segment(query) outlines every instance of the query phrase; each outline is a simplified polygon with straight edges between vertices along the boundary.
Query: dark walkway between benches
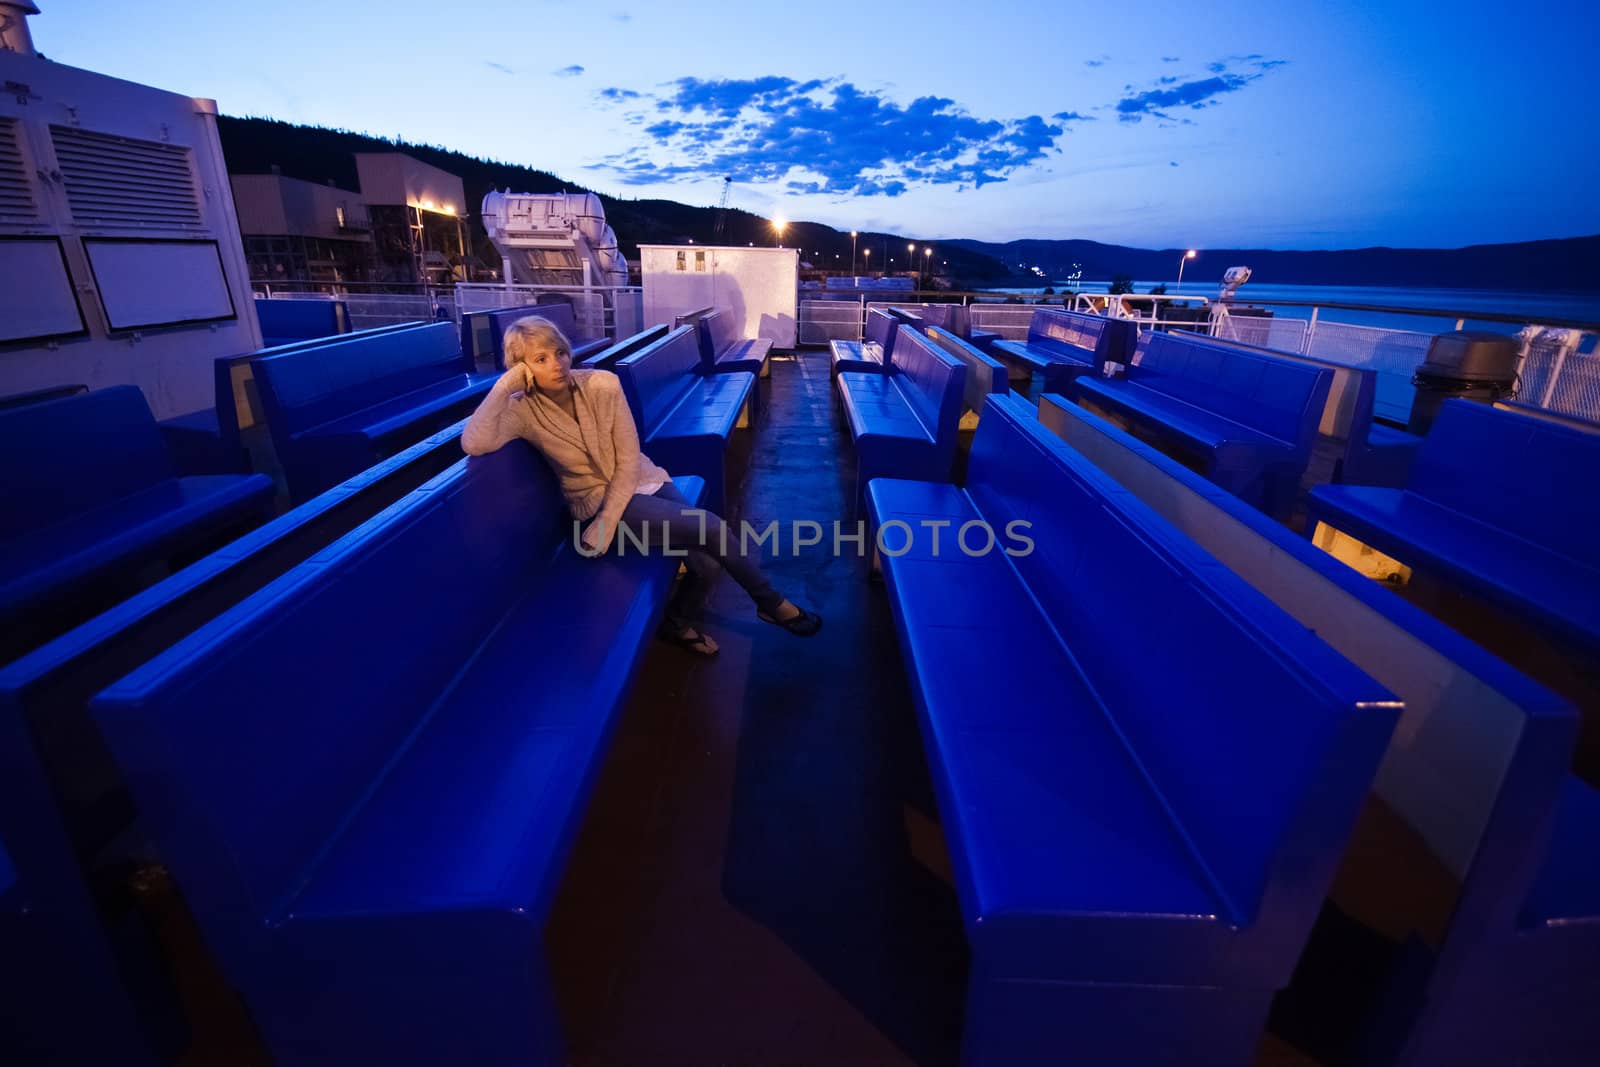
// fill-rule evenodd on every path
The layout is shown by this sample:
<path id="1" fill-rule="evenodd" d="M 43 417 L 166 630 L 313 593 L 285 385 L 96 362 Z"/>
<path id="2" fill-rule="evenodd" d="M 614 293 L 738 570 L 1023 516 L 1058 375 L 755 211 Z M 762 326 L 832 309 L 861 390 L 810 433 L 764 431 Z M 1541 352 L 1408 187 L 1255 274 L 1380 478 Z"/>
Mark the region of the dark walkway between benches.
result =
<path id="1" fill-rule="evenodd" d="M 651 649 L 608 759 L 551 922 L 552 963 L 565 1022 L 577 1064 L 954 1064 L 958 1057 L 967 956 L 892 618 L 880 589 L 867 583 L 867 560 L 832 557 L 830 523 L 847 512 L 855 463 L 830 394 L 826 351 L 775 359 L 763 422 L 752 445 L 742 432 L 730 463 L 730 517 L 755 523 L 813 518 L 829 529 L 823 542 L 794 559 L 789 542 L 771 569 L 780 588 L 826 615 L 825 630 L 807 642 L 756 621 L 748 601 L 730 579 L 719 582 L 707 623 L 723 650 L 710 662 L 661 644 Z M 1286 1065 L 1314 1063 L 1270 1036 L 1259 1062 Z"/>

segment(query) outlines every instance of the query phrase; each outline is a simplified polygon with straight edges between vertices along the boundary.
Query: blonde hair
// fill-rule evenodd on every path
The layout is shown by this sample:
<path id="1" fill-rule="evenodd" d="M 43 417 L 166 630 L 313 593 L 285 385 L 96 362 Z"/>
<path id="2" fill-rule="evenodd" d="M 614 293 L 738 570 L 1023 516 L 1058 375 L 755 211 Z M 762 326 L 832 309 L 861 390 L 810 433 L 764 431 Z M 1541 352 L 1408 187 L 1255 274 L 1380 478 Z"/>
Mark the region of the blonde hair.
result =
<path id="1" fill-rule="evenodd" d="M 529 350 L 540 347 L 549 347 L 559 355 L 571 356 L 570 342 L 556 325 L 541 316 L 533 315 L 518 319 L 509 326 L 504 333 L 502 345 L 504 364 L 507 370 L 525 359 Z"/>

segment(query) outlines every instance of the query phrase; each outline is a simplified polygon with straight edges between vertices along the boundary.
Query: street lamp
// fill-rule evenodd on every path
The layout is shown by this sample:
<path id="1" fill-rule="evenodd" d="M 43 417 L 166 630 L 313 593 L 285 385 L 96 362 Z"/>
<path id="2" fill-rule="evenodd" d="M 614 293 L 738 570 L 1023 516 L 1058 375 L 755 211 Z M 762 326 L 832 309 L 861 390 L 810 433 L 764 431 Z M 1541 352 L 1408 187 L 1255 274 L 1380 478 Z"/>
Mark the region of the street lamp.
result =
<path id="1" fill-rule="evenodd" d="M 931 246 L 924 247 L 924 257 L 925 261 L 924 274 L 931 274 Z M 931 276 L 930 281 L 931 284 Z"/>
<path id="2" fill-rule="evenodd" d="M 772 221 L 772 225 L 777 243 L 777 247 L 782 248 L 782 240 L 787 224 L 786 220 L 780 216 L 776 216 Z"/>
<path id="3" fill-rule="evenodd" d="M 858 233 L 853 229 L 850 234 L 852 241 L 852 275 L 856 275 L 856 254 Z"/>
<path id="4" fill-rule="evenodd" d="M 864 275 L 870 276 L 870 254 L 871 250 L 870 247 L 863 250 L 863 271 Z"/>
<path id="5" fill-rule="evenodd" d="M 1177 283 L 1174 289 L 1174 296 L 1181 287 L 1183 271 L 1187 261 L 1197 256 L 1197 251 L 1193 249 L 1188 249 L 1180 259 L 1180 265 Z"/>
<path id="6" fill-rule="evenodd" d="M 913 273 L 915 269 L 915 263 L 916 245 L 913 243 L 908 243 L 908 266 Z"/>

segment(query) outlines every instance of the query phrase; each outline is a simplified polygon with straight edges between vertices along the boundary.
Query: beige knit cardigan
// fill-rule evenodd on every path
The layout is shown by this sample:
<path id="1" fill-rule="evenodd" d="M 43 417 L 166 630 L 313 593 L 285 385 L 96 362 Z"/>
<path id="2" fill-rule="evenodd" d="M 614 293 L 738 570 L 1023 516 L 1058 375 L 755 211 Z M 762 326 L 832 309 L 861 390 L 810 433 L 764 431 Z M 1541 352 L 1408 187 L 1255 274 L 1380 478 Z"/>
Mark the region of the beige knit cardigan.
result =
<path id="1" fill-rule="evenodd" d="M 522 393 L 514 375 L 503 375 L 469 418 L 462 435 L 462 447 L 468 455 L 489 454 L 518 436 L 538 448 L 558 476 L 560 487 L 573 516 L 582 521 L 598 516 L 614 531 L 626 505 L 639 487 L 652 491 L 670 477 L 641 452 L 637 430 L 616 374 L 599 370 L 575 370 L 571 372 L 577 421 L 558 403 L 536 391 Z"/>

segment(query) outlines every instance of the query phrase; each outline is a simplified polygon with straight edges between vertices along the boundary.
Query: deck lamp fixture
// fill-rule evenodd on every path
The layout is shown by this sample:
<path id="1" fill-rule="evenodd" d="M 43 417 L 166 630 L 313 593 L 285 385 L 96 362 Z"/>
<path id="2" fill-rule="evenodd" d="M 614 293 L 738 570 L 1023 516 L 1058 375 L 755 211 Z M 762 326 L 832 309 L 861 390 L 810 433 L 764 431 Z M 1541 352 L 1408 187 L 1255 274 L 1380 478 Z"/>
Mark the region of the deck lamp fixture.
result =
<path id="1" fill-rule="evenodd" d="M 1183 271 L 1187 261 L 1197 256 L 1197 251 L 1193 249 L 1188 249 L 1180 259 L 1178 279 L 1174 289 L 1175 296 L 1182 283 Z"/>

